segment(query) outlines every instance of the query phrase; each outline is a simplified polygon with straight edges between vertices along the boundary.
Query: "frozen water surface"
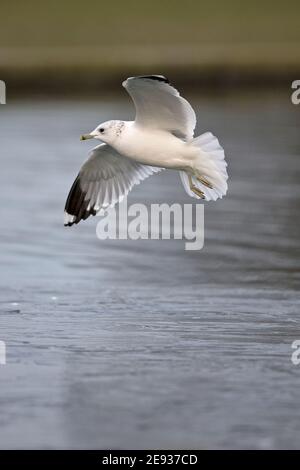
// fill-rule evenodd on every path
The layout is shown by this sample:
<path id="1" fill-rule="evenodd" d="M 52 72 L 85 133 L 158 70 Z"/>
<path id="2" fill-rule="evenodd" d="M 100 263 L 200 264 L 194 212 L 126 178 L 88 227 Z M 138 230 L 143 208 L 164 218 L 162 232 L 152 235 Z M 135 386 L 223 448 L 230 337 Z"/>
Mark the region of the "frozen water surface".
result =
<path id="1" fill-rule="evenodd" d="M 7 364 L 0 367 L 0 448 L 201 448 L 300 448 L 299 368 L 291 363 L 292 341 L 300 339 L 299 260 L 300 225 L 299 221 L 300 171 L 299 108 L 291 104 L 288 93 L 270 92 L 188 97 L 195 106 L 199 120 L 198 133 L 211 130 L 219 137 L 227 152 L 230 176 L 230 191 L 223 201 L 207 204 L 205 208 L 205 245 L 202 251 L 186 252 L 182 241 L 99 241 L 95 234 L 97 217 L 69 229 L 62 226 L 62 212 L 67 192 L 92 143 L 79 143 L 79 135 L 94 128 L 97 123 L 110 118 L 129 118 L 133 112 L 126 99 L 16 101 L 1 107 L 1 166 L 0 179 L 1 201 L 0 263 L 1 269 L 0 340 L 7 342 Z M 192 202 L 185 194 L 177 174 L 170 171 L 151 178 L 131 192 L 129 202 Z"/>

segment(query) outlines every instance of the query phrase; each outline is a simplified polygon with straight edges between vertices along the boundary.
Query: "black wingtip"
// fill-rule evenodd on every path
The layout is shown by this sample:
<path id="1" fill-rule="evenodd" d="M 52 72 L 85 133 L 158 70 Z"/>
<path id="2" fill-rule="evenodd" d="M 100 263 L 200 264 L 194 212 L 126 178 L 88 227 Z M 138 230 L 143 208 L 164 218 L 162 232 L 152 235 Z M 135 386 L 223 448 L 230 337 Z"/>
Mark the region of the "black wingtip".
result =
<path id="1" fill-rule="evenodd" d="M 63 225 L 66 226 L 71 226 L 78 223 L 82 220 L 87 219 L 90 215 L 94 216 L 98 213 L 93 207 L 87 208 L 89 207 L 90 199 L 86 199 L 86 192 L 81 189 L 80 182 L 80 175 L 78 175 L 73 184 L 68 196 L 65 207 L 65 211 L 68 215 L 73 217 L 73 220 L 68 222 Z"/>
<path id="2" fill-rule="evenodd" d="M 169 80 L 165 77 L 161 75 L 146 75 L 142 76 L 135 77 L 135 78 L 144 79 L 148 79 L 157 81 L 162 82 L 169 84 L 170 84 Z"/>

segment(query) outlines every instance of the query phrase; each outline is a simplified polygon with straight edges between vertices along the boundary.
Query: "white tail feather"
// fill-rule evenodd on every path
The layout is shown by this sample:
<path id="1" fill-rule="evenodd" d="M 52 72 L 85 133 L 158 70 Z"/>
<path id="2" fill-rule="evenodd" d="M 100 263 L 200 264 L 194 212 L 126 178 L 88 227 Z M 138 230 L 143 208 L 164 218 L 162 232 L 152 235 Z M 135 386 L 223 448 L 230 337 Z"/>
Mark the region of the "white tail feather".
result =
<path id="1" fill-rule="evenodd" d="M 193 139 L 189 144 L 198 148 L 199 148 L 199 154 L 197 158 L 196 163 L 192 177 L 192 182 L 195 187 L 203 192 L 207 201 L 213 200 L 214 201 L 223 197 L 226 193 L 228 188 L 227 183 L 228 178 L 224 151 L 216 137 L 211 132 L 207 132 Z M 189 178 L 188 174 L 184 171 L 180 171 L 180 176 L 184 187 L 186 191 L 190 196 L 198 199 L 199 197 L 190 189 Z M 212 188 L 208 187 L 197 179 L 197 176 L 199 178 L 203 177 L 207 182 L 211 184 Z"/>

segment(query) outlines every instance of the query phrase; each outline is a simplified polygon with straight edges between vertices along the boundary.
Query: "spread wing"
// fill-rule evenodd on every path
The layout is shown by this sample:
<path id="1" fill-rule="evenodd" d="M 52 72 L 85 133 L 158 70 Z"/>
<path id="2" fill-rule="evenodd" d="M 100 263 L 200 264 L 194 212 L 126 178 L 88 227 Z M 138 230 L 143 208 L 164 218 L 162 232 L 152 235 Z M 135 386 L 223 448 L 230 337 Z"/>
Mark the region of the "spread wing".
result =
<path id="1" fill-rule="evenodd" d="M 168 131 L 173 133 L 178 137 L 189 140 L 192 139 L 196 123 L 196 118 L 195 113 L 188 101 L 181 97 L 178 91 L 173 87 L 169 83 L 165 77 L 158 75 L 131 77 L 124 81 L 123 85 L 131 97 L 135 105 L 136 111 L 136 117 L 135 122 L 140 125 Z"/>
<path id="2" fill-rule="evenodd" d="M 121 155 L 112 148 L 105 144 L 101 144 L 93 149 L 90 153 L 88 160 L 84 163 L 70 190 L 65 207 L 64 225 L 70 226 L 88 218 L 91 215 L 95 215 L 102 209 L 113 206 L 127 195 L 134 185 L 138 184 L 149 176 L 162 170 L 163 169 L 140 164 Z"/>

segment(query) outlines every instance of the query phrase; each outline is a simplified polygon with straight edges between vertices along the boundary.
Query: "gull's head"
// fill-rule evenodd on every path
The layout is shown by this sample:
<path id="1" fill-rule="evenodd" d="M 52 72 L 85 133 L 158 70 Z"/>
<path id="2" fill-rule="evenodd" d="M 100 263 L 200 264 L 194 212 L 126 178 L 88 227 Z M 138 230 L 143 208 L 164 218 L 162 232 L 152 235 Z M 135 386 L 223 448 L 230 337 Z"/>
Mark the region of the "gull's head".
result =
<path id="1" fill-rule="evenodd" d="M 122 121 L 108 121 L 101 124 L 94 129 L 91 133 L 82 135 L 80 140 L 85 140 L 94 138 L 108 144 L 112 144 L 115 140 L 115 139 L 119 137 L 122 132 L 125 123 Z"/>

